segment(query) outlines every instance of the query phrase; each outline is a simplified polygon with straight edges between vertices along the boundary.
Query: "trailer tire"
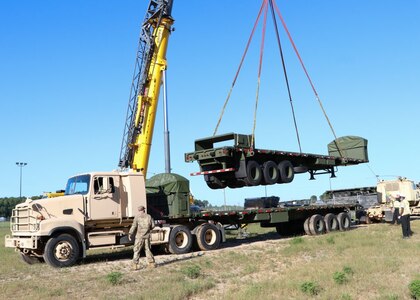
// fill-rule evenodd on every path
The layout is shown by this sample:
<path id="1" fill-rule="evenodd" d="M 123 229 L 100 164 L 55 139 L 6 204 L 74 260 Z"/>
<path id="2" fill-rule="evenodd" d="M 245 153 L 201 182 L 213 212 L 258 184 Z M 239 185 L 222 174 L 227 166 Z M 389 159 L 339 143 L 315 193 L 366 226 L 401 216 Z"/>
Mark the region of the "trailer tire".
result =
<path id="1" fill-rule="evenodd" d="M 28 264 L 30 265 L 35 264 L 42 263 L 44 262 L 43 258 L 35 256 L 28 255 L 21 252 L 20 251 L 20 256 L 22 260 L 23 261 Z"/>
<path id="2" fill-rule="evenodd" d="M 294 177 L 294 170 L 293 166 L 291 162 L 287 160 L 284 160 L 278 164 L 279 174 L 280 174 L 279 178 L 278 183 L 289 183 L 293 181 Z"/>
<path id="3" fill-rule="evenodd" d="M 46 244 L 43 256 L 46 263 L 53 267 L 59 268 L 72 266 L 79 260 L 80 256 L 80 246 L 77 240 L 72 235 L 68 234 L 61 234 L 57 236 L 50 238 Z"/>
<path id="4" fill-rule="evenodd" d="M 220 179 L 215 176 L 209 176 L 207 181 L 206 182 L 209 188 L 214 189 L 222 189 L 226 187 L 226 184 L 220 180 Z"/>
<path id="5" fill-rule="evenodd" d="M 263 175 L 265 184 L 271 185 L 277 183 L 280 175 L 279 176 L 279 171 L 277 165 L 274 161 L 268 161 L 264 163 L 262 168 L 263 170 Z"/>
<path id="6" fill-rule="evenodd" d="M 247 173 L 246 176 L 245 181 L 248 186 L 257 186 L 261 184 L 262 178 L 263 176 L 261 167 L 257 162 L 253 160 L 249 160 L 247 163 L 246 168 Z"/>
<path id="7" fill-rule="evenodd" d="M 330 232 L 339 230 L 339 225 L 337 217 L 332 213 L 329 213 L 324 216 L 324 217 L 326 232 Z"/>
<path id="8" fill-rule="evenodd" d="M 308 217 L 304 222 L 303 226 L 304 230 L 304 232 L 308 235 L 312 235 L 311 230 L 310 232 L 309 225 L 310 217 Z"/>
<path id="9" fill-rule="evenodd" d="M 342 231 L 346 231 L 350 229 L 351 224 L 351 220 L 349 214 L 345 212 L 342 212 L 337 215 L 337 219 L 339 224 L 339 230 Z"/>
<path id="10" fill-rule="evenodd" d="M 323 219 L 322 215 L 316 214 L 311 216 L 308 224 L 309 228 L 309 232 L 310 231 L 312 235 L 319 235 L 325 233 L 325 226 L 324 217 Z"/>
<path id="11" fill-rule="evenodd" d="M 215 250 L 215 249 L 219 248 L 221 240 L 221 234 L 218 228 L 213 224 L 207 223 L 203 223 L 198 229 L 196 235 L 198 248 L 203 251 Z"/>
<path id="12" fill-rule="evenodd" d="M 169 236 L 168 249 L 170 253 L 175 254 L 183 254 L 188 253 L 191 249 L 193 240 L 192 235 L 190 231 L 186 226 L 182 225 L 179 225 L 174 227 L 171 231 Z"/>

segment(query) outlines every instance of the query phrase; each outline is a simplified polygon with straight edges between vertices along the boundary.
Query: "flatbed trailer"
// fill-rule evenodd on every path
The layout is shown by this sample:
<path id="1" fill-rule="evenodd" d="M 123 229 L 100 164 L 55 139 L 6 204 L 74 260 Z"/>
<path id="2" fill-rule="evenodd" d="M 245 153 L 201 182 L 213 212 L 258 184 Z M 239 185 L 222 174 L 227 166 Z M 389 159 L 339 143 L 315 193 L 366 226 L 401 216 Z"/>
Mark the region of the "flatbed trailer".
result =
<path id="1" fill-rule="evenodd" d="M 312 180 L 315 175 L 330 174 L 334 178 L 337 166 L 355 165 L 368 162 L 367 147 L 367 140 L 354 136 L 347 136 L 336 139 L 328 145 L 329 155 L 323 155 L 275 150 L 256 149 L 251 135 L 231 133 L 195 140 L 195 152 L 185 153 L 185 162 L 192 162 L 197 161 L 201 170 L 190 175 L 203 175 L 208 186 L 213 189 L 218 189 L 227 187 L 234 188 L 249 186 L 267 185 L 292 182 L 295 174 L 304 173 L 309 173 Z M 227 142 L 233 139 L 233 146 L 216 147 L 217 143 Z"/>

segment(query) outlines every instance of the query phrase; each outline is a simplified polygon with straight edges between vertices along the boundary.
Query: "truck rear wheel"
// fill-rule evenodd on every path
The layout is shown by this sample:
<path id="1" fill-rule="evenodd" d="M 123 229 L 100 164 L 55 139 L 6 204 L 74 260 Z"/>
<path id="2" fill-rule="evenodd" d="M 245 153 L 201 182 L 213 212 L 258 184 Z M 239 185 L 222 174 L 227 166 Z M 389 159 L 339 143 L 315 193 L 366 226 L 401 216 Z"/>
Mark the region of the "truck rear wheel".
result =
<path id="1" fill-rule="evenodd" d="M 268 161 L 263 164 L 263 172 L 264 182 L 269 185 L 271 185 L 277 183 L 279 178 L 279 171 L 275 162 L 271 161 Z"/>
<path id="2" fill-rule="evenodd" d="M 294 177 L 294 170 L 293 166 L 291 162 L 287 160 L 284 160 L 278 164 L 279 174 L 279 178 L 278 183 L 289 183 L 293 181 Z"/>
<path id="3" fill-rule="evenodd" d="M 263 176 L 262 174 L 262 170 L 260 166 L 257 162 L 253 160 L 249 160 L 247 163 L 246 168 L 247 174 L 245 180 L 245 181 L 248 186 L 255 186 L 260 185 Z"/>
<path id="4" fill-rule="evenodd" d="M 324 218 L 325 224 L 326 232 L 337 231 L 339 228 L 339 224 L 336 216 L 332 213 L 328 213 Z"/>
<path id="5" fill-rule="evenodd" d="M 53 267 L 59 268 L 63 267 L 67 267 L 71 266 L 75 264 L 79 258 L 80 254 L 80 247 L 77 241 L 72 235 L 68 234 L 61 234 L 57 236 L 50 238 L 46 244 L 43 257 L 46 263 Z"/>
<path id="6" fill-rule="evenodd" d="M 324 219 L 321 215 L 317 214 L 316 214 L 312 216 L 309 221 L 309 229 L 312 235 L 319 235 L 324 233 L 325 231 L 325 224 Z"/>
<path id="7" fill-rule="evenodd" d="M 187 253 L 191 250 L 192 242 L 192 235 L 190 231 L 187 227 L 183 225 L 180 225 L 173 228 L 170 233 L 168 249 L 170 253 L 175 254 L 183 254 Z"/>
<path id="8" fill-rule="evenodd" d="M 310 233 L 309 225 L 310 217 L 308 217 L 304 222 L 303 226 L 304 230 L 304 232 L 308 235 L 312 235 L 311 231 Z"/>
<path id="9" fill-rule="evenodd" d="M 338 222 L 340 231 L 346 231 L 350 229 L 351 224 L 351 220 L 349 215 L 345 212 L 342 212 L 338 214 L 337 217 Z"/>
<path id="10" fill-rule="evenodd" d="M 200 250 L 205 251 L 213 250 L 218 249 L 221 241 L 221 234 L 218 228 L 213 224 L 207 223 L 205 223 L 199 227 L 196 234 L 197 239 L 197 243 Z"/>

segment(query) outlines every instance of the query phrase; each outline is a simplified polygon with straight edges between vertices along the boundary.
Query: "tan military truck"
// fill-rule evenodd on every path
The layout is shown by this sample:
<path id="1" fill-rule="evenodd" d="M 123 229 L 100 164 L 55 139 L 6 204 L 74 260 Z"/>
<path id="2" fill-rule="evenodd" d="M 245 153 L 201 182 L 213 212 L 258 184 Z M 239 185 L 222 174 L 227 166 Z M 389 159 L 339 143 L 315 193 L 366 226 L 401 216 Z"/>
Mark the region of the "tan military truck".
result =
<path id="1" fill-rule="evenodd" d="M 145 182 L 142 173 L 102 172 L 93 172 L 72 177 L 68 181 L 64 196 L 34 200 L 29 200 L 16 206 L 11 217 L 11 236 L 6 236 L 5 241 L 6 247 L 14 247 L 20 254 L 23 260 L 30 264 L 44 260 L 50 265 L 56 267 L 71 266 L 86 255 L 86 250 L 98 248 L 114 248 L 132 245 L 127 236 L 130 227 L 139 205 L 147 206 L 151 215 L 159 218 L 161 224 L 152 231 L 151 238 L 152 245 L 165 244 L 171 253 L 184 253 L 190 251 L 192 243 L 192 233 L 201 236 L 201 248 L 217 248 L 222 238 L 223 228 L 213 223 L 208 223 L 204 220 L 189 222 L 189 186 L 183 181 L 176 187 L 178 196 L 175 202 L 171 191 L 165 193 L 150 191 L 150 199 L 155 202 L 152 206 L 147 203 Z M 172 174 L 165 174 L 173 177 L 178 175 Z M 189 224 L 189 229 L 183 224 Z M 205 232 L 201 231 L 205 226 Z M 205 233 L 207 238 L 202 237 Z"/>
<path id="2" fill-rule="evenodd" d="M 397 193 L 402 194 L 406 197 L 410 204 L 411 212 L 412 215 L 420 215 L 420 189 L 419 184 L 415 184 L 415 182 L 404 177 L 399 177 L 394 180 L 382 180 L 377 183 L 377 192 L 378 204 L 368 208 L 366 214 L 370 222 L 371 221 L 392 221 L 392 206 L 393 198 Z"/>

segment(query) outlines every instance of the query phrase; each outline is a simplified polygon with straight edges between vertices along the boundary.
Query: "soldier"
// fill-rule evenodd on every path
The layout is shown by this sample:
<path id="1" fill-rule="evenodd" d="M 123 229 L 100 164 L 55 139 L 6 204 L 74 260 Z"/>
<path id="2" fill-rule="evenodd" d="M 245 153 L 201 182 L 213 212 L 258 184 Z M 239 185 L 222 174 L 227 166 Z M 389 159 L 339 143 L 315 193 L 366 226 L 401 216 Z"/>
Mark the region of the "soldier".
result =
<path id="1" fill-rule="evenodd" d="M 403 238 L 405 239 L 410 237 L 412 234 L 410 223 L 410 219 L 411 211 L 410 209 L 408 200 L 406 200 L 404 195 L 400 194 L 401 203 L 400 210 L 400 217 L 402 229 Z"/>
<path id="2" fill-rule="evenodd" d="M 131 240 L 134 233 L 136 234 L 133 252 L 134 252 L 133 259 L 133 270 L 139 270 L 140 268 L 139 264 L 140 252 L 144 246 L 145 253 L 148 262 L 148 266 L 153 268 L 156 266 L 154 258 L 152 253 L 150 249 L 150 232 L 154 227 L 154 221 L 150 215 L 145 212 L 145 206 L 139 206 L 138 209 L 139 213 L 134 219 L 128 235 L 129 240 Z"/>
<path id="3" fill-rule="evenodd" d="M 393 218 L 391 224 L 400 224 L 399 212 L 400 208 L 400 202 L 401 200 L 399 192 L 395 197 L 395 198 L 391 196 L 392 201 L 393 213 Z"/>

